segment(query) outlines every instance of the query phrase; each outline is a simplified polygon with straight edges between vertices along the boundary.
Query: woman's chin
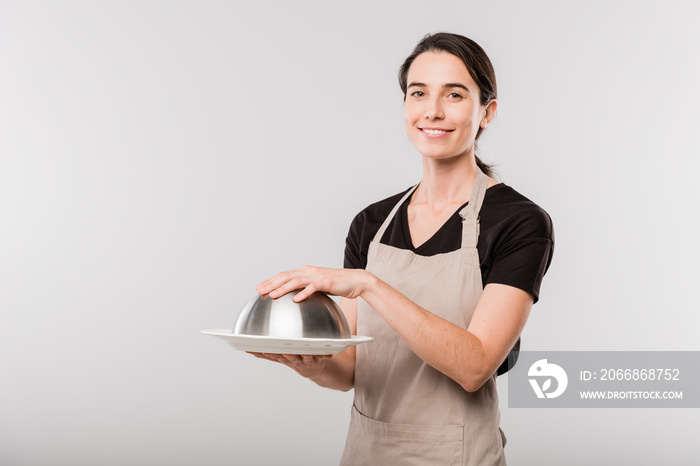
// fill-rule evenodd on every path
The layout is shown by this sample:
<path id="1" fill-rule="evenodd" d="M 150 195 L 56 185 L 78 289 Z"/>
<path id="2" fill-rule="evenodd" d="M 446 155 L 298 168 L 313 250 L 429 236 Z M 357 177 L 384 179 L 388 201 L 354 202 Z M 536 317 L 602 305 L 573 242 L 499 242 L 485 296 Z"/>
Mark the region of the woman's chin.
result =
<path id="1" fill-rule="evenodd" d="M 421 153 L 424 160 L 429 160 L 437 162 L 452 162 L 467 158 L 469 158 L 469 153 L 459 153 L 439 151 L 426 151 Z"/>

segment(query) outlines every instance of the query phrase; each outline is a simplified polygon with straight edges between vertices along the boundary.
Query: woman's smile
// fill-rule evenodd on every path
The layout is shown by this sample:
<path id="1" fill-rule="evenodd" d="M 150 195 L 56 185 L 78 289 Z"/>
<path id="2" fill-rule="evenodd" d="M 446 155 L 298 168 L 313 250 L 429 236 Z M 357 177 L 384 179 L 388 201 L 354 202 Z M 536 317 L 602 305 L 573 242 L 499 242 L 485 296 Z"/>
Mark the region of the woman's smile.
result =
<path id="1" fill-rule="evenodd" d="M 480 90 L 461 59 L 449 53 L 433 52 L 426 52 L 415 58 L 407 73 L 407 88 L 404 109 L 406 131 L 417 150 L 425 157 L 433 159 L 444 159 L 465 156 L 472 157 L 477 132 L 486 116 L 486 108 L 480 104 Z"/>
<path id="2" fill-rule="evenodd" d="M 419 129 L 426 137 L 431 138 L 440 138 L 446 136 L 454 130 L 443 129 L 439 128 L 434 128 L 424 127 Z"/>

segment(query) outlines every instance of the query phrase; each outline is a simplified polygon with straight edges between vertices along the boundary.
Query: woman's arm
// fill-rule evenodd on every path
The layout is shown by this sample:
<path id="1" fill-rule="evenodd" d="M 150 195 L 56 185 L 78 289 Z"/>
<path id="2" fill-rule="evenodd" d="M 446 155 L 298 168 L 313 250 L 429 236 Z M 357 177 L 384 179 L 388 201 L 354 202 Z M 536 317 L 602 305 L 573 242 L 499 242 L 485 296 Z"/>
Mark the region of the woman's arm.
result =
<path id="1" fill-rule="evenodd" d="M 340 353 L 335 355 L 318 356 L 282 354 L 256 353 L 250 353 L 259 358 L 281 363 L 291 368 L 301 375 L 310 379 L 320 386 L 338 390 L 347 391 L 353 388 L 356 354 L 354 345 Z M 355 299 L 340 298 L 340 306 L 347 320 L 352 334 L 356 336 L 357 324 L 357 303 Z"/>
<path id="2" fill-rule="evenodd" d="M 292 290 L 305 288 L 295 296 L 295 301 L 301 301 L 316 290 L 351 298 L 362 297 L 407 344 L 421 359 L 457 382 L 467 391 L 475 391 L 493 374 L 502 362 L 522 331 L 534 300 L 531 294 L 514 287 L 498 284 L 487 284 L 474 310 L 468 329 L 464 329 L 447 321 L 412 302 L 405 296 L 369 272 L 359 269 L 327 269 L 307 266 L 300 269 L 281 273 L 257 286 L 260 293 L 270 293 L 272 297 L 278 297 Z"/>
<path id="3" fill-rule="evenodd" d="M 467 391 L 476 391 L 491 377 L 505 358 L 522 331 L 528 317 L 533 301 L 532 295 L 520 289 L 506 285 L 488 284 L 478 301 L 469 325 L 466 330 L 420 307 L 384 282 L 377 279 L 378 283 L 362 295 L 368 303 L 408 345 L 425 362 L 456 381 Z"/>

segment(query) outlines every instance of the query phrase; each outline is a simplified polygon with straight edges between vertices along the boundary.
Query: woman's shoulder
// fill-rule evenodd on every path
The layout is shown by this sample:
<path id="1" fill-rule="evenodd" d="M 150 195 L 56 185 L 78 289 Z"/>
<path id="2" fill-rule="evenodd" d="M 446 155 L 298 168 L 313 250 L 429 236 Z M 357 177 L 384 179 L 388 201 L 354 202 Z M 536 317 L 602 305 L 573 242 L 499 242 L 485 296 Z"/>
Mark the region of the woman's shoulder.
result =
<path id="1" fill-rule="evenodd" d="M 344 263 L 344 268 L 363 268 L 366 266 L 367 254 L 369 244 L 395 205 L 397 204 L 410 188 L 406 188 L 408 189 L 369 205 L 362 210 L 356 215 L 351 223 L 346 241 L 346 245 Z"/>
<path id="2" fill-rule="evenodd" d="M 360 211 L 355 217 L 352 224 L 373 224 L 377 223 L 381 224 L 386 218 L 391 211 L 411 187 L 404 189 L 403 191 L 371 204 Z"/>
<path id="3" fill-rule="evenodd" d="M 485 202 L 502 205 L 519 206 L 523 208 L 530 209 L 528 208 L 541 209 L 538 205 L 512 187 L 502 182 L 491 187 L 486 191 Z"/>
<path id="4" fill-rule="evenodd" d="M 480 213 L 483 222 L 491 225 L 506 224 L 523 228 L 544 237 L 553 237 L 553 224 L 550 216 L 543 208 L 510 186 L 500 182 L 488 189 Z"/>

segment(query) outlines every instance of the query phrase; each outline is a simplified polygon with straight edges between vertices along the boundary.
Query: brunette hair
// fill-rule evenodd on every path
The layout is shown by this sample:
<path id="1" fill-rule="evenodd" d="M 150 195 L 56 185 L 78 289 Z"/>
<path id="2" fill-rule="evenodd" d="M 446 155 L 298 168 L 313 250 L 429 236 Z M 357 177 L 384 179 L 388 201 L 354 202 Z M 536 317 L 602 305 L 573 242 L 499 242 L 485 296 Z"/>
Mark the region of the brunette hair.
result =
<path id="1" fill-rule="evenodd" d="M 470 75 L 477 85 L 480 92 L 480 104 L 484 106 L 497 97 L 497 87 L 495 74 L 492 64 L 484 50 L 474 41 L 461 35 L 441 32 L 443 33 L 428 34 L 418 43 L 412 52 L 405 60 L 399 70 L 399 83 L 405 99 L 407 92 L 407 75 L 410 67 L 416 57 L 426 52 L 444 52 L 449 53 L 461 59 L 465 65 Z M 493 167 L 484 163 L 475 155 L 477 166 L 488 176 L 493 176 Z M 476 141 L 484 129 L 480 127 L 477 132 Z"/>

